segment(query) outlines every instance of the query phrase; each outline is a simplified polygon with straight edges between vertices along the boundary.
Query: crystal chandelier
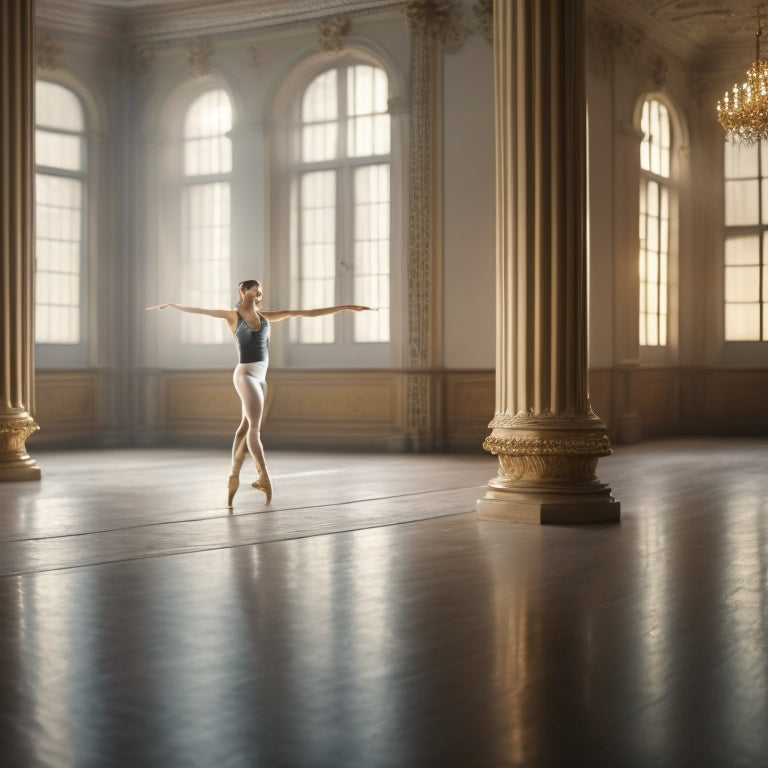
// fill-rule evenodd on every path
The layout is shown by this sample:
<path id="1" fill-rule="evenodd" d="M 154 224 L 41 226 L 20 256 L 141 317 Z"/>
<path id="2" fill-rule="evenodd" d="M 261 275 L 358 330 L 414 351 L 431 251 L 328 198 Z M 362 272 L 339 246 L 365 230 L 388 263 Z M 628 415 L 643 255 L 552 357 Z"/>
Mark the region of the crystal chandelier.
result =
<path id="1" fill-rule="evenodd" d="M 768 137 L 768 60 L 760 57 L 760 40 L 762 29 L 758 10 L 755 38 L 755 59 L 747 71 L 747 80 L 740 85 L 734 84 L 732 92 L 726 92 L 722 100 L 717 101 L 717 118 L 725 132 L 728 140 L 748 146 Z"/>

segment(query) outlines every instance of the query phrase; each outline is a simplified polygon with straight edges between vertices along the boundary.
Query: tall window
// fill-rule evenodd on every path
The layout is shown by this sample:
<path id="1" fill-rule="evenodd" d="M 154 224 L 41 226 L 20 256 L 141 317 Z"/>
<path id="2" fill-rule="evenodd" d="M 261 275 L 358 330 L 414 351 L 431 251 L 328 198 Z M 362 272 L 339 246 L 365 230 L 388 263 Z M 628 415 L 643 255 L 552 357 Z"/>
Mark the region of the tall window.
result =
<path id="1" fill-rule="evenodd" d="M 190 305 L 212 308 L 225 308 L 231 306 L 230 261 L 230 176 L 232 169 L 232 148 L 229 136 L 232 126 L 232 106 L 228 95 L 222 88 L 204 92 L 188 108 L 184 124 L 183 257 L 184 293 Z M 219 343 L 225 340 L 225 326 L 200 316 L 184 315 L 183 340 L 189 343 Z"/>
<path id="2" fill-rule="evenodd" d="M 79 344 L 82 340 L 82 315 L 85 196 L 87 166 L 84 111 L 81 102 L 71 90 L 52 82 L 36 81 L 36 279 L 35 338 L 37 343 L 64 345 Z"/>
<path id="3" fill-rule="evenodd" d="M 639 342 L 641 346 L 664 347 L 668 342 L 668 284 L 669 276 L 671 199 L 670 178 L 671 140 L 669 112 L 667 108 L 657 100 L 646 100 L 643 106 L 641 126 L 644 136 L 641 146 L 641 169 L 639 235 L 640 241 L 639 266 Z"/>
<path id="4" fill-rule="evenodd" d="M 388 81 L 383 69 L 366 64 L 346 64 L 329 69 L 314 78 L 301 95 L 299 141 L 291 200 L 291 229 L 290 260 L 292 305 L 308 308 L 344 303 L 362 304 L 379 308 L 376 313 L 346 313 L 322 318 L 292 320 L 291 341 L 308 344 L 340 344 L 389 341 L 390 307 L 390 120 L 388 112 Z"/>
<path id="5" fill-rule="evenodd" d="M 724 286 L 724 337 L 726 341 L 768 341 L 768 148 L 762 143 L 747 148 L 726 141 L 724 154 L 725 202 Z"/>

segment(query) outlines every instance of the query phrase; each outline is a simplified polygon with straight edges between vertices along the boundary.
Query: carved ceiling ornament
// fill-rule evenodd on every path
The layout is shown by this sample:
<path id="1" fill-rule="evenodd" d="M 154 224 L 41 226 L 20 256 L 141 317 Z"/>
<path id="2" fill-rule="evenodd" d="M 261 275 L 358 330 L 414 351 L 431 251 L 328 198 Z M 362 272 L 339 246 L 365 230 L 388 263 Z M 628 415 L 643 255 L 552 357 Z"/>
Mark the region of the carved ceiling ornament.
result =
<path id="1" fill-rule="evenodd" d="M 636 58 L 644 42 L 645 36 L 640 29 L 627 27 L 618 20 L 599 14 L 587 16 L 587 37 L 588 43 L 587 50 L 591 68 L 598 71 L 600 75 L 607 76 L 617 55 L 621 55 L 625 61 L 630 62 Z"/>
<path id="2" fill-rule="evenodd" d="M 403 10 L 411 28 L 428 32 L 435 38 L 441 41 L 446 47 L 459 47 L 466 36 L 467 31 L 460 23 L 461 12 L 456 0 L 410 0 Z"/>
<path id="3" fill-rule="evenodd" d="M 472 10 L 476 20 L 477 32 L 488 42 L 493 43 L 493 0 L 477 0 L 472 7 Z"/>
<path id="4" fill-rule="evenodd" d="M 193 39 L 187 44 L 187 57 L 190 73 L 192 77 L 200 77 L 208 73 L 210 68 L 210 59 L 214 50 L 214 46 L 210 39 L 206 37 L 201 36 Z"/>
<path id="5" fill-rule="evenodd" d="M 669 67 L 667 62 L 661 55 L 655 55 L 651 57 L 651 78 L 655 88 L 661 89 L 666 85 Z"/>
<path id="6" fill-rule="evenodd" d="M 38 38 L 36 42 L 36 64 L 39 69 L 52 71 L 57 69 L 57 59 L 58 49 L 54 40 L 48 33 L 43 33 Z"/>
<path id="7" fill-rule="evenodd" d="M 333 18 L 318 22 L 316 27 L 320 34 L 318 42 L 321 48 L 329 54 L 334 55 L 340 53 L 343 49 L 342 36 L 346 34 L 350 25 L 350 21 L 348 17 L 342 16 L 337 16 Z"/>
<path id="8" fill-rule="evenodd" d="M 262 58 L 260 49 L 258 45 L 253 43 L 248 45 L 245 52 L 245 59 L 252 67 L 259 67 L 262 63 Z"/>
<path id="9" fill-rule="evenodd" d="M 130 46 L 127 54 L 131 71 L 135 77 L 140 78 L 145 76 L 149 73 L 154 56 L 154 52 L 150 47 L 139 44 Z"/>

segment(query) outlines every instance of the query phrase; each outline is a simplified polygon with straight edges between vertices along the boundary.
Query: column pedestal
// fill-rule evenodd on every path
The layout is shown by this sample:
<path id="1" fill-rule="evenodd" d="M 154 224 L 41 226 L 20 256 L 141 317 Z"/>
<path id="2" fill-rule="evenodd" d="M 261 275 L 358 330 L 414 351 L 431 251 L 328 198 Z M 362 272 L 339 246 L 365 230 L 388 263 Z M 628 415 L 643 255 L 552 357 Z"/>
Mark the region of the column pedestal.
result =
<path id="1" fill-rule="evenodd" d="M 0 482 L 7 481 L 40 480 L 41 476 L 41 470 L 26 451 L 26 439 L 40 428 L 29 415 L 21 412 L 15 419 L 4 413 L 0 415 Z"/>
<path id="2" fill-rule="evenodd" d="M 602 423 L 597 417 L 573 420 L 529 417 L 517 419 L 517 424 L 494 427 L 492 434 L 484 441 L 484 448 L 499 458 L 499 475 L 488 482 L 485 497 L 477 502 L 478 519 L 511 522 L 548 523 L 576 523 L 605 521 L 619 519 L 620 504 L 612 498 L 610 487 L 600 482 L 596 475 L 598 459 L 611 453 L 610 443 Z"/>

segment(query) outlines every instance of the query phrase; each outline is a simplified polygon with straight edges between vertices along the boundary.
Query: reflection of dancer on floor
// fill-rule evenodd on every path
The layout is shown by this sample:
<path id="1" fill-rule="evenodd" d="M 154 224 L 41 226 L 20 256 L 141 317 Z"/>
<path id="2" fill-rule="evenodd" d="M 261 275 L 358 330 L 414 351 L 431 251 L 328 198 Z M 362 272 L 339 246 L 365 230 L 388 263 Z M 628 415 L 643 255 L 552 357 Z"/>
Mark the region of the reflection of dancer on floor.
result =
<path id="1" fill-rule="evenodd" d="M 345 310 L 362 311 L 372 308 L 358 305 L 343 305 L 307 310 L 262 310 L 263 292 L 260 283 L 255 280 L 245 280 L 238 285 L 240 297 L 236 310 L 208 309 L 165 303 L 146 309 L 151 310 L 173 307 L 181 311 L 225 319 L 234 336 L 239 354 L 239 363 L 234 370 L 233 382 L 242 404 L 242 419 L 235 435 L 232 452 L 232 466 L 228 481 L 228 497 L 227 506 L 231 509 L 233 499 L 239 484 L 239 473 L 248 451 L 255 462 L 259 477 L 252 485 L 266 494 L 266 504 L 270 503 L 272 495 L 271 481 L 266 466 L 260 432 L 265 400 L 270 324 L 291 317 L 317 317 L 336 313 Z"/>

